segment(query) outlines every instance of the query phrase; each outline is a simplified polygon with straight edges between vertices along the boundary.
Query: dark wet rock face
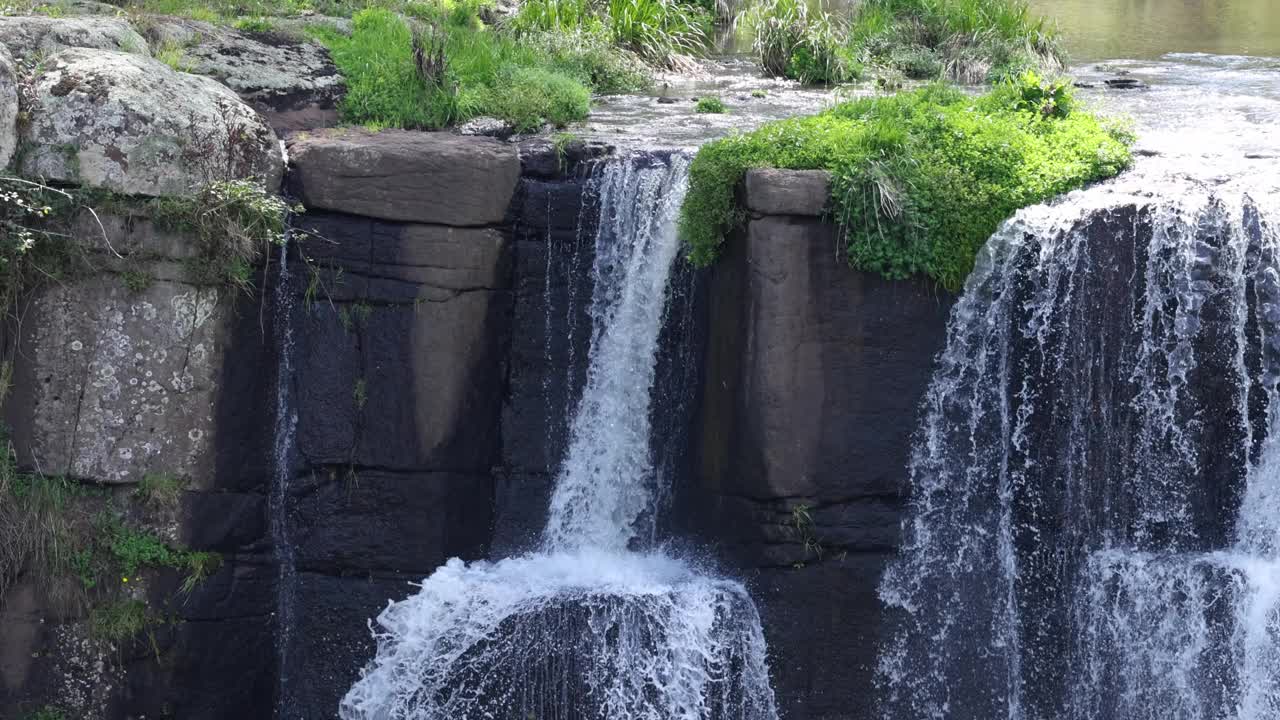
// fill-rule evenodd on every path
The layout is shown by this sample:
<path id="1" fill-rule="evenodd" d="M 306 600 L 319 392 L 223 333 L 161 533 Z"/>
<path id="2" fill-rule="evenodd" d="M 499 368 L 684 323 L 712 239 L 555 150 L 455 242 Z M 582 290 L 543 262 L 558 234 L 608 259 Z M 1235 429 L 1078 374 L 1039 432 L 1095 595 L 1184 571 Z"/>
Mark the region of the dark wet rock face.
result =
<path id="1" fill-rule="evenodd" d="M 920 282 L 893 282 L 850 269 L 835 255 L 840 243 L 835 226 L 819 218 L 826 197 L 809 198 L 795 188 L 825 184 L 823 176 L 775 172 L 748 175 L 747 203 L 750 208 L 785 208 L 801 214 L 755 215 L 712 270 L 707 310 L 711 318 L 698 425 L 699 463 L 681 505 L 689 528 L 744 574 L 760 609 L 770 650 L 772 677 L 781 712 L 788 718 L 875 718 L 872 678 L 884 623 L 876 590 L 881 573 L 898 546 L 907 479 L 906 470 L 920 399 L 930 380 L 934 357 L 943 345 L 951 297 Z"/>

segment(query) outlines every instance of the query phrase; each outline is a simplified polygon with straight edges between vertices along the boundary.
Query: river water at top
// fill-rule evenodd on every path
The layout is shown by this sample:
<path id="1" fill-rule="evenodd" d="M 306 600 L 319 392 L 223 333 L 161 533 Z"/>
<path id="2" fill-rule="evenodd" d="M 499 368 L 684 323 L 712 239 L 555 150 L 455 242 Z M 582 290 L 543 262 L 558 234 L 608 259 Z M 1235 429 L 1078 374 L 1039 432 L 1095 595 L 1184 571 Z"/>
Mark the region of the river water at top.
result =
<path id="1" fill-rule="evenodd" d="M 1069 60 L 1068 71 L 1082 87 L 1076 95 L 1086 107 L 1131 118 L 1138 135 L 1138 165 L 1168 165 L 1200 176 L 1231 175 L 1246 167 L 1280 160 L 1280 0 L 1031 0 L 1032 8 L 1056 21 Z M 803 87 L 791 81 L 763 77 L 750 54 L 749 43 L 740 39 L 719 43 L 723 53 L 704 61 L 702 74 L 666 76 L 650 94 L 598 98 L 590 118 L 573 131 L 624 146 L 659 147 L 693 147 L 736 130 L 748 130 L 772 120 L 818 112 L 843 98 L 876 93 L 873 83 L 865 82 L 839 88 Z M 730 109 L 725 115 L 704 115 L 694 112 L 694 99 L 704 95 L 719 95 Z M 1139 81 L 1139 89 L 1111 89 L 1105 82 L 1122 78 Z"/>
<path id="2" fill-rule="evenodd" d="M 1033 10 L 1055 19 L 1064 36 L 1064 43 L 1074 63 L 1122 58 L 1155 60 L 1169 53 L 1194 53 L 1280 57 L 1280 0 L 1030 0 Z"/>

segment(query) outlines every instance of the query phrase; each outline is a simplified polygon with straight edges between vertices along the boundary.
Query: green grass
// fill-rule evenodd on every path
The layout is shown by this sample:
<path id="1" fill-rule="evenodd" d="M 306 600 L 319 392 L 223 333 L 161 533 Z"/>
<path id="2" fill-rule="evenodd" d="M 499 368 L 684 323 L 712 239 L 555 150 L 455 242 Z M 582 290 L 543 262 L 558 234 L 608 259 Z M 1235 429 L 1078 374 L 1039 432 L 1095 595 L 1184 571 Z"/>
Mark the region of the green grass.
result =
<path id="1" fill-rule="evenodd" d="M 581 32 L 589 34 L 602 34 L 613 44 L 626 49 L 655 64 L 669 67 L 674 66 L 677 56 L 701 53 L 706 46 L 713 17 L 702 7 L 677 0 L 525 0 L 510 27 L 519 32 L 537 31 L 548 32 Z"/>
<path id="2" fill-rule="evenodd" d="M 1018 209 L 1120 172 L 1130 161 L 1131 134 L 1087 112 L 1073 109 L 1068 89 L 1062 85 L 1046 85 L 1030 73 L 1019 80 L 1002 83 L 984 96 L 974 97 L 943 85 L 930 85 L 910 93 L 843 103 L 819 115 L 770 123 L 753 132 L 726 138 L 703 146 L 691 166 L 690 189 L 682 209 L 680 227 L 690 260 L 699 266 L 712 263 L 725 239 L 746 217 L 736 198 L 737 188 L 749 168 L 826 169 L 832 173 L 833 219 L 845 230 L 848 262 L 854 267 L 895 279 L 926 275 L 949 289 L 958 289 L 971 270 L 977 252 L 1001 222 Z"/>
<path id="3" fill-rule="evenodd" d="M 862 75 L 862 65 L 847 46 L 847 26 L 843 21 L 826 12 L 812 10 L 806 0 L 756 0 L 734 22 L 753 38 L 753 47 L 763 69 L 771 75 L 791 78 L 807 84 L 838 84 L 856 79 Z"/>
<path id="4" fill-rule="evenodd" d="M 1056 28 L 1045 19 L 1032 13 L 1026 0 L 866 0 L 858 9 L 849 31 L 850 46 L 865 62 L 896 68 L 908 77 L 926 79 L 942 77 L 968 83 L 996 80 L 1019 74 L 1027 69 L 1054 70 L 1061 66 L 1062 54 L 1058 44 Z"/>
<path id="5" fill-rule="evenodd" d="M 437 129 L 483 115 L 495 116 L 511 122 L 519 132 L 537 129 L 545 122 L 560 127 L 587 117 L 591 88 L 617 92 L 638 78 L 627 60 L 597 42 L 587 42 L 576 48 L 564 41 L 554 42 L 540 36 L 524 39 L 455 18 L 444 24 L 429 26 L 420 34 L 418 43 L 431 62 L 425 64 L 415 61 L 414 34 L 404 19 L 386 10 L 372 9 L 357 13 L 351 37 L 321 27 L 313 31 L 330 49 L 334 60 L 349 84 L 342 109 L 345 120 L 354 124 L 415 129 Z"/>
<path id="6" fill-rule="evenodd" d="M 695 106 L 695 112 L 702 114 L 722 114 L 727 112 L 727 108 L 722 99 L 716 96 L 705 96 L 699 98 Z"/>
<path id="7" fill-rule="evenodd" d="M 872 67 L 920 80 L 948 79 L 965 83 L 997 82 L 1027 70 L 1054 71 L 1061 67 L 1062 57 L 1055 26 L 1031 12 L 1026 0 L 865 0 L 857 5 L 849 22 L 822 11 L 812 11 L 804 0 L 757 0 L 737 19 L 753 36 L 757 54 L 765 71 L 809 83 L 839 83 L 859 79 Z"/>
<path id="8" fill-rule="evenodd" d="M 142 632 L 151 622 L 149 609 L 143 601 L 134 599 L 120 599 L 95 608 L 90 615 L 90 631 L 94 638 L 107 642 L 118 643 L 133 638 Z"/>
<path id="9" fill-rule="evenodd" d="M 134 491 L 134 495 L 150 506 L 172 509 L 177 507 L 184 491 L 186 486 L 186 480 L 166 473 L 147 473 L 138 484 Z"/>

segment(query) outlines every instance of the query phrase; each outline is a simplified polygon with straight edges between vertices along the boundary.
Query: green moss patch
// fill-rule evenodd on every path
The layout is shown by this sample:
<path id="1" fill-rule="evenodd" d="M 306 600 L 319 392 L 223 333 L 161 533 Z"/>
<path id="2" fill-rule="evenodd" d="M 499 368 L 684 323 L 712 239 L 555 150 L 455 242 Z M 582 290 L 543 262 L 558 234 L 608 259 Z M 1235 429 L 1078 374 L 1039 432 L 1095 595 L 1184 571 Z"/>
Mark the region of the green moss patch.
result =
<path id="1" fill-rule="evenodd" d="M 971 271 L 977 252 L 1002 221 L 1021 208 L 1121 172 L 1129 163 L 1132 137 L 1124 128 L 1073 107 L 1069 90 L 1062 84 L 1045 84 L 1031 72 L 1018 81 L 1002 83 L 986 95 L 975 97 L 939 84 L 895 96 L 855 100 L 814 116 L 784 120 L 703 146 L 692 164 L 690 188 L 681 213 L 680 228 L 691 262 L 702 266 L 714 261 L 724 240 L 746 217 L 736 191 L 750 168 L 825 169 L 832 173 L 833 218 L 846 232 L 848 260 L 853 267 L 897 279 L 923 274 L 950 289 L 958 289 Z"/>

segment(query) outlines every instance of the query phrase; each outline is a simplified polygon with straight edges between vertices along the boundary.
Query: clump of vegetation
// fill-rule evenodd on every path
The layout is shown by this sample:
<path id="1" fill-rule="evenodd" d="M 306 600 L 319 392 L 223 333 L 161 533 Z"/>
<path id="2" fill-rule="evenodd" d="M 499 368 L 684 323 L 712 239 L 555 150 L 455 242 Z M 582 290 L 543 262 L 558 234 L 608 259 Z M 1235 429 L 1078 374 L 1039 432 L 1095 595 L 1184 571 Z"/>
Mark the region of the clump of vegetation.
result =
<path id="1" fill-rule="evenodd" d="M 1062 55 L 1054 26 L 1031 12 L 1026 0 L 867 0 L 857 5 L 849 22 L 822 11 L 812 11 L 804 0 L 757 0 L 739 19 L 755 37 L 755 49 L 766 72 L 808 83 L 841 83 L 861 78 L 871 67 L 892 71 L 914 80 L 948 79 L 969 84 L 1001 80 L 1027 70 L 1052 71 L 1061 67 Z"/>
<path id="2" fill-rule="evenodd" d="M 135 488 L 134 495 L 142 500 L 145 504 L 156 507 L 171 509 L 176 508 L 186 486 L 185 480 L 174 475 L 166 473 L 147 473 Z"/>
<path id="3" fill-rule="evenodd" d="M 254 267 L 264 254 L 286 242 L 286 229 L 290 213 L 301 212 L 301 208 L 292 206 L 254 180 L 233 180 L 210 183 L 190 197 L 167 197 L 129 204 L 126 209 L 148 215 L 161 227 L 193 234 L 200 255 L 187 265 L 187 274 L 192 283 L 213 285 L 222 284 L 247 290 L 251 289 Z"/>
<path id="4" fill-rule="evenodd" d="M 754 38 L 753 47 L 764 70 L 772 75 L 794 79 L 807 84 L 834 84 L 852 81 L 860 77 L 864 68 L 847 45 L 847 24 L 828 13 L 812 10 L 806 0 L 758 0 L 737 18 L 736 23 Z"/>
<path id="5" fill-rule="evenodd" d="M 35 711 L 24 716 L 24 720 L 67 720 L 67 716 L 64 710 L 59 707 L 55 706 L 46 705 Z"/>
<path id="6" fill-rule="evenodd" d="M 437 129 L 480 116 L 495 116 L 508 121 L 519 131 L 532 131 L 546 122 L 559 127 L 587 117 L 591 91 L 616 92 L 638 88 L 649 81 L 636 61 L 585 30 L 569 39 L 542 32 L 530 32 L 520 36 L 480 25 L 473 16 L 456 13 L 441 14 L 414 27 L 404 18 L 386 10 L 373 8 L 356 13 L 352 35 L 347 36 L 327 27 L 311 31 L 330 48 L 334 61 L 347 79 L 348 89 L 342 109 L 346 121 L 379 127 Z"/>
<path id="7" fill-rule="evenodd" d="M 74 531 L 77 519 L 73 511 L 73 502 L 77 487 L 64 478 L 19 472 L 13 447 L 6 434 L 0 433 L 0 599 L 21 574 L 32 568 L 39 570 L 38 577 L 43 590 L 61 604 L 65 604 L 74 588 L 60 582 L 73 566 L 77 550 Z"/>
<path id="8" fill-rule="evenodd" d="M 41 280 L 61 278 L 73 264 L 71 254 L 73 243 L 69 235 L 58 227 L 58 221 L 65 218 L 75 199 L 70 193 L 38 183 L 14 177 L 0 177 L 0 307 L 10 308 L 22 292 Z"/>
<path id="9" fill-rule="evenodd" d="M 1029 70 L 1055 70 L 1061 67 L 1062 55 L 1055 26 L 1032 12 L 1026 0 L 866 0 L 858 9 L 849 32 L 851 46 L 866 62 L 894 67 L 910 78 L 929 79 L 944 77 L 958 82 L 971 83 L 997 80 Z"/>
<path id="10" fill-rule="evenodd" d="M 704 7 L 677 0 L 526 0 L 510 24 L 516 31 L 583 32 L 590 34 L 603 34 L 611 43 L 631 51 L 653 63 L 668 67 L 677 67 L 682 56 L 699 53 L 706 45 L 713 17 Z"/>
<path id="11" fill-rule="evenodd" d="M 722 99 L 716 96 L 704 96 L 699 98 L 695 106 L 695 112 L 703 114 L 722 114 L 728 111 Z"/>
<path id="12" fill-rule="evenodd" d="M 94 608 L 90 615 L 90 631 L 94 637 L 105 642 L 118 643 L 131 639 L 141 633 L 151 622 L 150 612 L 145 602 L 135 599 L 122 599 Z"/>
<path id="13" fill-rule="evenodd" d="M 833 215 L 846 233 L 848 261 L 855 267 L 895 279 L 924 274 L 950 289 L 958 289 L 971 270 L 977 251 L 1002 221 L 1018 209 L 1120 172 L 1130 161 L 1129 146 L 1134 138 L 1125 130 L 1072 107 L 1069 89 L 1063 83 L 1047 84 L 1030 71 L 1016 81 L 1006 81 L 979 98 L 940 84 L 893 96 L 845 102 L 819 115 L 770 123 L 753 132 L 727 138 L 703 146 L 691 166 L 690 187 L 679 222 L 691 262 L 704 266 L 714 259 L 724 238 L 746 217 L 734 194 L 749 168 L 820 169 L 831 171 Z"/>

